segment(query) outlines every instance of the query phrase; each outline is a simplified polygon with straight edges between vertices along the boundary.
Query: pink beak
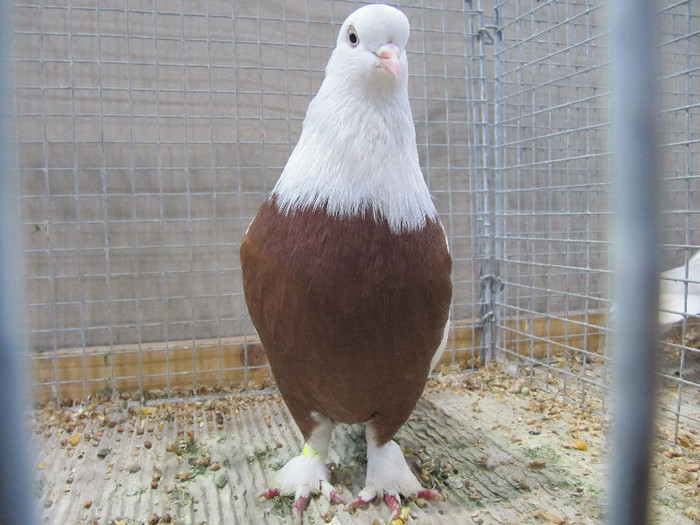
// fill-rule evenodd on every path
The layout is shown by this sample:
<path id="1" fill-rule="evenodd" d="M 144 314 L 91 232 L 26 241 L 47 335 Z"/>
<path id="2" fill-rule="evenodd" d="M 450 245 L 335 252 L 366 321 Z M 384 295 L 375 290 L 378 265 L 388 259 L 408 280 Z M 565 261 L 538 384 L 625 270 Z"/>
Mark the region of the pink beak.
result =
<path id="1" fill-rule="evenodd" d="M 394 44 L 390 43 L 382 46 L 377 50 L 376 54 L 380 60 L 380 67 L 391 73 L 397 78 L 401 77 L 402 70 L 400 61 L 401 51 L 399 47 Z"/>

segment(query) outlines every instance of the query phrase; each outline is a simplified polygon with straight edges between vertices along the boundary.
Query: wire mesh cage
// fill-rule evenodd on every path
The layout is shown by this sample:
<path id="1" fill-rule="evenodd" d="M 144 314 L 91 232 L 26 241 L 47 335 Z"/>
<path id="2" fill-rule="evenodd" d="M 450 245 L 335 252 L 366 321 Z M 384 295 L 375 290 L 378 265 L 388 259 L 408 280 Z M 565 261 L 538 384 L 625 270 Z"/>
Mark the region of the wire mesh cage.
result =
<path id="1" fill-rule="evenodd" d="M 41 371 L 37 382 L 39 397 L 85 397 L 94 391 L 183 387 L 229 383 L 263 375 L 261 350 L 246 338 L 254 333 L 245 313 L 237 249 L 244 231 L 282 169 L 298 135 L 307 104 L 321 82 L 335 31 L 355 3 L 325 2 L 267 7 L 216 2 L 176 7 L 166 4 L 80 6 L 59 2 L 55 6 L 21 3 L 14 7 L 17 116 L 23 186 L 21 203 L 27 261 L 28 311 L 33 358 Z M 472 318 L 471 204 L 467 160 L 468 138 L 464 14 L 460 1 L 438 7 L 404 6 L 420 36 L 412 39 L 409 53 L 413 68 L 410 89 L 423 170 L 450 232 L 455 263 L 456 317 Z"/>
<path id="2" fill-rule="evenodd" d="M 308 103 L 320 86 L 339 27 L 358 2 L 316 0 L 262 3 L 203 0 L 199 2 L 30 0 L 10 3 L 12 101 L 20 216 L 32 393 L 37 404 L 92 406 L 98 396 L 117 398 L 125 392 L 142 401 L 244 390 L 257 391 L 272 380 L 264 353 L 246 311 L 238 252 L 242 236 L 282 170 L 297 140 Z M 611 388 L 609 338 L 617 309 L 611 291 L 610 223 L 616 204 L 610 201 L 608 45 L 606 2 L 593 0 L 443 0 L 439 2 L 398 2 L 413 27 L 408 46 L 410 99 L 422 169 L 447 232 L 452 257 L 454 290 L 448 348 L 440 363 L 474 371 L 492 359 L 539 389 L 603 415 Z M 673 428 L 661 437 L 677 444 L 700 431 L 700 312 L 700 267 L 694 257 L 700 248 L 699 158 L 700 7 L 691 1 L 668 1 L 658 4 L 661 110 L 662 259 L 666 270 L 661 276 L 663 340 L 659 342 L 660 407 Z"/>
<path id="3" fill-rule="evenodd" d="M 495 205 L 494 241 L 500 285 L 494 288 L 500 337 L 497 346 L 527 362 L 532 373 L 540 366 L 545 383 L 554 375 L 563 394 L 584 403 L 587 390 L 593 386 L 603 407 L 610 381 L 607 375 L 608 344 L 606 335 L 616 309 L 610 293 L 609 227 L 614 204 L 609 202 L 608 143 L 607 40 L 604 3 L 532 3 L 507 1 L 495 3 L 497 33 L 493 39 L 495 63 L 493 188 Z M 697 31 L 697 14 L 686 2 L 665 4 L 658 12 L 661 61 L 661 137 L 663 210 L 663 266 L 689 268 L 674 280 L 665 271 L 661 287 L 689 279 L 687 292 L 680 284 L 680 303 L 662 303 L 661 308 L 671 308 L 678 317 L 660 317 L 666 336 L 660 367 L 668 387 L 678 389 L 678 396 L 665 407 L 679 420 L 699 421 L 694 396 L 683 398 L 688 379 L 697 387 L 697 349 L 688 334 L 688 323 L 692 324 L 692 297 L 684 304 L 682 295 L 692 296 L 692 255 L 698 250 L 694 232 L 698 228 L 697 202 L 697 176 L 692 168 L 696 130 L 693 125 L 692 85 L 697 74 L 692 42 Z"/>
<path id="4" fill-rule="evenodd" d="M 506 349 L 545 365 L 545 375 L 556 374 L 566 393 L 583 401 L 586 384 L 601 381 L 590 376 L 586 364 L 605 353 L 606 314 L 608 309 L 608 222 L 609 218 L 606 127 L 607 117 L 607 96 L 604 9 L 602 4 L 568 3 L 530 4 L 503 2 L 496 4 L 498 35 L 494 42 L 497 77 L 496 95 L 494 189 L 497 201 L 495 235 L 503 290 L 498 296 L 501 342 Z M 583 389 L 575 394 L 569 387 Z"/>

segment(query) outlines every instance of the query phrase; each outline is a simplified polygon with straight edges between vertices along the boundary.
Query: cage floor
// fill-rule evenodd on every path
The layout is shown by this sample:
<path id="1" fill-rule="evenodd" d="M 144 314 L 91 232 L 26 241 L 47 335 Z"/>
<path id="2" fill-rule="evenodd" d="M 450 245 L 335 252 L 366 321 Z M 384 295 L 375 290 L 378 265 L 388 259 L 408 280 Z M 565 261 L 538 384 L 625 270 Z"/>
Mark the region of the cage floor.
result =
<path id="1" fill-rule="evenodd" d="M 125 400 L 96 403 L 81 409 L 61 409 L 50 405 L 37 412 L 33 421 L 35 488 L 42 524 L 130 525 L 154 523 L 203 524 L 275 524 L 291 522 L 291 498 L 263 501 L 256 496 L 270 484 L 271 473 L 300 451 L 302 439 L 279 396 L 273 393 L 141 404 Z M 565 402 L 557 394 L 539 390 L 526 380 L 515 378 L 490 367 L 475 373 L 448 372 L 430 382 L 412 417 L 396 436 L 410 465 L 423 482 L 443 493 L 442 502 L 408 501 L 409 515 L 397 523 L 558 524 L 602 524 L 605 501 L 606 423 L 589 409 Z M 700 477 L 700 429 L 681 429 L 679 445 L 659 444 L 655 455 L 654 523 L 680 525 L 700 522 Z M 348 497 L 361 490 L 365 476 L 364 436 L 362 426 L 337 426 L 331 443 L 332 481 Z M 352 512 L 314 497 L 304 515 L 303 524 L 386 524 L 390 512 L 383 500 Z"/>

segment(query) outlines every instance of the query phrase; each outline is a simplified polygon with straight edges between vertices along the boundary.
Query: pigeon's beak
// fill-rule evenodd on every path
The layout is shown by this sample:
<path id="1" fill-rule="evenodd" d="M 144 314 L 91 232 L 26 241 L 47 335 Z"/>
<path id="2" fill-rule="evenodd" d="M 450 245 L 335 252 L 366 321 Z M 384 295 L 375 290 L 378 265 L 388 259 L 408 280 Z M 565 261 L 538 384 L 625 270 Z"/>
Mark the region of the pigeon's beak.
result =
<path id="1" fill-rule="evenodd" d="M 381 46 L 377 49 L 376 54 L 380 60 L 379 66 L 392 74 L 397 78 L 401 78 L 402 70 L 400 61 L 401 49 L 393 43 L 389 43 Z"/>

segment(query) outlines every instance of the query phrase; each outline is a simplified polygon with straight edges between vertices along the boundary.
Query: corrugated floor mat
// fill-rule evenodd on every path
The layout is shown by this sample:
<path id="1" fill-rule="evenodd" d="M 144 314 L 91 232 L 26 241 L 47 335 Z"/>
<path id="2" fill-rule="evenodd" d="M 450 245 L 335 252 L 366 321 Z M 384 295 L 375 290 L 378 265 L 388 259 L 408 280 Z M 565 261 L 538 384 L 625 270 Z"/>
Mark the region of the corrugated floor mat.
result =
<path id="1" fill-rule="evenodd" d="M 291 523 L 291 498 L 259 499 L 258 495 L 269 486 L 272 472 L 301 451 L 302 438 L 278 394 L 243 395 L 237 394 L 228 397 L 142 404 L 124 401 L 95 404 L 79 409 L 60 409 L 51 406 L 37 412 L 33 421 L 36 475 L 34 489 L 39 501 L 42 523 L 61 525 L 126 525 L 161 523 L 224 525 Z M 412 417 L 396 436 L 412 468 L 425 484 L 439 490 L 445 498 L 438 502 L 407 501 L 410 511 L 404 523 L 429 524 L 443 523 L 518 524 L 538 523 L 601 524 L 604 510 L 604 422 L 588 410 L 563 402 L 557 396 L 537 390 L 505 375 L 489 379 L 483 374 L 456 373 L 431 382 Z M 335 463 L 331 480 L 349 499 L 362 489 L 365 473 L 365 447 L 363 426 L 339 425 L 334 432 L 329 460 Z M 314 497 L 304 515 L 303 524 L 383 524 L 391 513 L 383 500 L 352 512 Z M 680 484 L 662 496 L 675 500 L 675 505 L 655 505 L 657 523 L 693 523 L 691 499 L 685 497 Z M 689 466 L 697 460 L 697 456 L 686 457 Z"/>

